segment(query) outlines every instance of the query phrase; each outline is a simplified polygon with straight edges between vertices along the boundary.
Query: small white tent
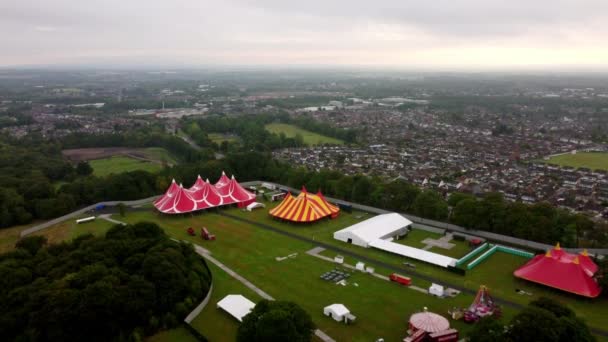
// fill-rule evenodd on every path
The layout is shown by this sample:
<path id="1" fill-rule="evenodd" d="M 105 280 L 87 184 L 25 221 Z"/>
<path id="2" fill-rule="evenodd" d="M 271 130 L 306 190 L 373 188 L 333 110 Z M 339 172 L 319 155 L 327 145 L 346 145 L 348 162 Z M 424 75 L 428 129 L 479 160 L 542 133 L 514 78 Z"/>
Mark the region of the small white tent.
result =
<path id="1" fill-rule="evenodd" d="M 254 209 L 259 208 L 263 208 L 266 206 L 262 203 L 256 202 L 252 202 L 254 203 L 251 203 L 246 207 L 247 211 L 252 211 Z"/>
<path id="2" fill-rule="evenodd" d="M 241 323 L 243 318 L 252 311 L 256 304 L 248 299 L 241 295 L 232 295 L 232 294 L 225 297 L 217 303 L 217 307 L 222 309 L 234 317 Z"/>
<path id="3" fill-rule="evenodd" d="M 333 305 L 326 306 L 323 311 L 325 315 L 334 319 L 335 321 L 348 323 L 353 321 L 357 318 L 353 315 L 349 313 L 351 312 L 342 304 L 331 304 Z"/>

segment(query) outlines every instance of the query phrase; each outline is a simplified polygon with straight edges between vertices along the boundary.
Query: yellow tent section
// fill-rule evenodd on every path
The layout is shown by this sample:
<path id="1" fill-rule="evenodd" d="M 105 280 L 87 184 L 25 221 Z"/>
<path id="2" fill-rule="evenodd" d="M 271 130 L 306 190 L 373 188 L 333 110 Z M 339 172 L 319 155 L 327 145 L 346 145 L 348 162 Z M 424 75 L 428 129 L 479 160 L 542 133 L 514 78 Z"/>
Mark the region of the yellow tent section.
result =
<path id="1" fill-rule="evenodd" d="M 338 216 L 339 212 L 339 208 L 328 203 L 320 192 L 317 195 L 308 193 L 304 187 L 301 192 L 296 198 L 289 193 L 288 193 L 280 204 L 276 207 L 269 211 L 270 215 L 277 218 L 294 222 L 313 222 L 328 216 L 334 218 Z"/>

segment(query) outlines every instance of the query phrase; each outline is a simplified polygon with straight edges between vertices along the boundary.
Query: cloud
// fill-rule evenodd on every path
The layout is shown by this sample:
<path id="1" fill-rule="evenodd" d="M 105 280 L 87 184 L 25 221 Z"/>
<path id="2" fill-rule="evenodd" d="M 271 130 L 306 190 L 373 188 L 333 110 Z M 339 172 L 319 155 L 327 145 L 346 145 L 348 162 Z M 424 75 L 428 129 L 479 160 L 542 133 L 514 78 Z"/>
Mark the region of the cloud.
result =
<path id="1" fill-rule="evenodd" d="M 88 1 L 66 0 L 9 0 L 0 3 L 0 31 L 10 34 L 0 35 L 0 43 L 6 53 L 0 54 L 0 65 L 74 63 L 84 60 L 114 61 L 155 60 L 183 65 L 227 64 L 351 64 L 405 66 L 411 65 L 448 66 L 456 65 L 503 67 L 542 63 L 543 58 L 547 65 L 607 65 L 608 1 L 600 0 L 510 0 L 444 0 L 422 1 L 400 0 L 309 0 L 305 2 L 278 0 L 230 0 L 220 1 L 198 0 L 105 0 L 92 6 Z"/>

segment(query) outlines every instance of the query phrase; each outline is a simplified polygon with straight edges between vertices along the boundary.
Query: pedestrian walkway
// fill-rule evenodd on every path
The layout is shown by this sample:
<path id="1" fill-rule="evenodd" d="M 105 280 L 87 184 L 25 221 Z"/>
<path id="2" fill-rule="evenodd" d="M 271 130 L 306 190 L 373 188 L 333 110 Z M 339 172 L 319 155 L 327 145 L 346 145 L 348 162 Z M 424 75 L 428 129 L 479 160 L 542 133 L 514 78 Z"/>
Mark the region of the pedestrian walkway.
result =
<path id="1" fill-rule="evenodd" d="M 318 254 L 325 250 L 325 248 L 319 246 L 305 252 L 310 255 L 329 262 L 336 263 L 335 260 L 334 259 Z M 376 278 L 387 281 L 390 281 L 390 278 L 384 275 L 379 274 L 375 272 L 371 273 L 367 272 Z M 426 294 L 428 294 L 428 290 L 412 285 L 407 288 Z M 337 263 L 339 265 L 356 271 L 357 270 L 355 266 L 345 263 L 340 263 L 342 264 Z"/>
<path id="2" fill-rule="evenodd" d="M 124 226 L 128 224 L 127 223 L 116 220 L 111 218 L 111 214 L 103 214 L 98 216 L 98 218 L 100 218 L 115 224 L 119 224 Z"/>
<path id="3" fill-rule="evenodd" d="M 195 249 L 196 253 L 208 260 L 220 268 L 231 276 L 236 279 L 240 282 L 263 298 L 271 301 L 275 300 L 274 298 L 234 271 L 213 257 L 211 255 L 210 251 L 198 245 L 194 244 Z M 317 328 L 314 333 L 320 339 L 325 342 L 337 342 L 322 331 Z"/>

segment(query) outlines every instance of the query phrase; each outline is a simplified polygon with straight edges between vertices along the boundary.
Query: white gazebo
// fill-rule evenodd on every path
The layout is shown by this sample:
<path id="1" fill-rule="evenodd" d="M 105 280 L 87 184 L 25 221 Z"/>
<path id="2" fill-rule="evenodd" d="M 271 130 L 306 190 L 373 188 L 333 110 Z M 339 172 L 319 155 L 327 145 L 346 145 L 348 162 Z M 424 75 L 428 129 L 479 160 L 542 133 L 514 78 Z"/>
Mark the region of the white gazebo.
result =
<path id="1" fill-rule="evenodd" d="M 348 309 L 342 304 L 331 304 L 333 305 L 326 306 L 323 311 L 324 315 L 333 318 L 335 321 L 347 323 L 355 321 L 356 316 L 352 315 Z"/>
<path id="2" fill-rule="evenodd" d="M 241 295 L 236 295 L 232 294 L 225 297 L 217 303 L 217 307 L 222 309 L 241 322 L 244 317 L 252 311 L 256 304 L 251 301 L 245 297 Z"/>

